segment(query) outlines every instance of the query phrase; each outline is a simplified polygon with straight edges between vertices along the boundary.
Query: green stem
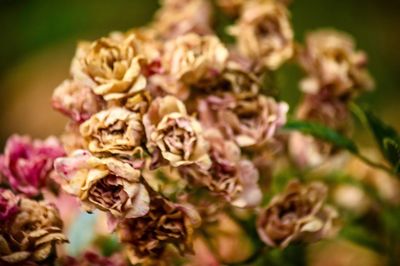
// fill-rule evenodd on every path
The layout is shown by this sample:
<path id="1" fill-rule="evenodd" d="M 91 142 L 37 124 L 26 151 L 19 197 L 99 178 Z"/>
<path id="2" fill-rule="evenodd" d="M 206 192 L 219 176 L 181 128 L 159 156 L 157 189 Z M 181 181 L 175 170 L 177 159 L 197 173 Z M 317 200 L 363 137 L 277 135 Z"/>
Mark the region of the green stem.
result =
<path id="1" fill-rule="evenodd" d="M 375 162 L 363 155 L 359 153 L 353 153 L 354 155 L 367 164 L 373 167 L 381 170 L 386 172 L 391 175 L 393 175 L 394 174 L 391 168 L 388 167 L 383 164 Z"/>

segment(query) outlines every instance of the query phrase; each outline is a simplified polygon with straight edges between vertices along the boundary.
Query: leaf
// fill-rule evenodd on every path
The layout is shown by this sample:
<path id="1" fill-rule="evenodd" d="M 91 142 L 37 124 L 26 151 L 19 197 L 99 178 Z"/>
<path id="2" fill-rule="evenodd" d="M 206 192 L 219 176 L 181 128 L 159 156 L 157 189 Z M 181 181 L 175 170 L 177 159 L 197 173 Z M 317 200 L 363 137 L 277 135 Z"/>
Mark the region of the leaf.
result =
<path id="1" fill-rule="evenodd" d="M 398 168 L 400 164 L 400 137 L 397 131 L 392 127 L 381 120 L 371 112 L 365 109 L 365 115 L 376 141 L 380 147 L 381 151 L 384 156 L 393 166 Z"/>
<path id="2" fill-rule="evenodd" d="M 383 141 L 384 150 L 386 154 L 386 158 L 395 166 L 400 164 L 400 145 L 394 140 L 390 138 L 385 138 Z"/>
<path id="3" fill-rule="evenodd" d="M 286 123 L 283 129 L 294 131 L 298 131 L 304 134 L 310 135 L 328 142 L 340 148 L 345 149 L 353 153 L 358 153 L 358 149 L 355 143 L 351 140 L 337 132 L 328 127 L 324 126 L 324 125 L 311 122 L 297 120 L 297 121 L 292 120 Z"/>

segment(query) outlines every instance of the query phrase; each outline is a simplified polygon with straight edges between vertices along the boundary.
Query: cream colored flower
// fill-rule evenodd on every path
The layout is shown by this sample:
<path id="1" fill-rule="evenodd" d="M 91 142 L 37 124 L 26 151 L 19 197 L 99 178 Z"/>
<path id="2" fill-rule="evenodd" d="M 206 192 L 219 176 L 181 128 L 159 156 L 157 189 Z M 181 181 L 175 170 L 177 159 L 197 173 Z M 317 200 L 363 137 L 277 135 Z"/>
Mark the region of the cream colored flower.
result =
<path id="1" fill-rule="evenodd" d="M 204 35 L 212 33 L 211 25 L 212 19 L 212 8 L 209 1 L 199 0 L 166 0 L 162 2 L 162 8 L 156 13 L 155 20 L 152 26 L 163 39 L 173 39 L 179 36 L 189 33 L 195 33 L 200 35 Z"/>
<path id="2" fill-rule="evenodd" d="M 229 32 L 236 37 L 238 48 L 241 53 L 246 56 L 260 62 L 266 68 L 273 70 L 277 69 L 281 64 L 292 57 L 293 53 L 293 31 L 290 24 L 288 11 L 285 5 L 278 1 L 274 0 L 266 0 L 262 1 L 247 1 L 243 8 L 239 20 L 233 27 L 229 28 Z"/>
<path id="3" fill-rule="evenodd" d="M 202 100 L 199 105 L 199 109 L 200 121 L 204 127 L 209 128 L 218 127 L 229 138 L 235 141 L 241 147 L 260 147 L 269 141 L 273 140 L 276 130 L 285 124 L 286 120 L 286 114 L 288 110 L 288 105 L 283 102 L 278 103 L 274 99 L 260 95 L 256 96 L 252 93 L 244 93 L 238 94 L 226 93 L 218 96 L 210 96 Z"/>
<path id="4" fill-rule="evenodd" d="M 312 183 L 308 185 L 303 185 L 296 180 L 290 182 L 283 193 L 275 196 L 271 201 L 266 209 L 262 210 L 258 218 L 257 226 L 258 234 L 263 242 L 270 246 L 284 248 L 293 242 L 313 242 L 325 237 L 335 232 L 335 221 L 337 214 L 335 210 L 328 206 L 324 205 L 327 189 L 322 183 Z"/>
<path id="5" fill-rule="evenodd" d="M 63 227 L 63 223 L 56 208 L 44 202 L 39 202 L 24 198 L 22 198 L 19 204 L 17 213 L 8 221 L 0 226 L 0 265 L 25 265 L 25 263 L 40 263 L 50 257 L 54 249 L 54 245 L 69 242 L 62 232 Z"/>
<path id="6" fill-rule="evenodd" d="M 216 81 L 218 76 L 220 75 L 225 68 L 229 53 L 227 49 L 221 41 L 216 36 L 200 36 L 196 34 L 187 34 L 171 40 L 165 44 L 165 49 L 163 57 L 163 66 L 168 75 L 172 76 L 177 80 L 189 85 L 199 86 L 206 85 Z"/>
<path id="7" fill-rule="evenodd" d="M 80 132 L 86 141 L 88 150 L 93 153 L 109 153 L 119 155 L 131 156 L 140 150 L 140 146 L 145 137 L 142 121 L 142 117 L 140 113 L 132 112 L 124 108 L 116 107 L 100 112 L 94 115 L 88 120 L 80 126 Z"/>
<path id="8" fill-rule="evenodd" d="M 332 95 L 339 96 L 352 96 L 360 90 L 372 89 L 373 85 L 373 81 L 366 69 L 367 57 L 363 51 L 356 51 L 353 39 L 347 34 L 331 30 L 321 30 L 309 34 L 306 39 L 306 46 L 301 50 L 299 59 L 301 64 L 308 76 L 302 80 L 301 87 L 304 92 L 314 94 L 324 89 L 328 89 Z"/>
<path id="9" fill-rule="evenodd" d="M 57 87 L 53 93 L 52 102 L 53 107 L 63 113 L 70 117 L 74 121 L 79 123 L 84 121 L 88 119 L 92 115 L 98 112 L 101 108 L 102 103 L 100 98 L 92 93 L 89 87 L 81 86 L 76 82 L 69 80 L 65 80 L 62 84 Z"/>
<path id="10" fill-rule="evenodd" d="M 100 95 L 106 100 L 113 100 L 123 98 L 134 94 L 146 88 L 146 79 L 142 73 L 142 66 L 145 62 L 145 58 L 140 53 L 140 44 L 134 33 L 126 37 L 121 34 L 116 34 L 109 37 L 102 38 L 92 43 L 84 42 L 80 43 L 71 67 L 71 72 L 74 79 L 80 83 L 91 88 L 95 94 Z"/>
<path id="11" fill-rule="evenodd" d="M 209 146 L 202 136 L 202 128 L 199 122 L 194 118 L 188 115 L 184 104 L 176 98 L 171 96 L 167 96 L 163 98 L 158 98 L 153 101 L 148 112 L 143 119 L 148 142 L 147 146 L 153 152 L 153 156 L 159 152 L 162 158 L 170 163 L 174 167 L 195 164 L 204 169 L 208 169 L 211 164 L 208 154 L 208 150 Z"/>
<path id="12" fill-rule="evenodd" d="M 141 177 L 141 172 L 130 164 L 126 162 L 120 161 L 112 157 L 106 158 L 98 158 L 93 156 L 86 151 L 82 150 L 78 150 L 73 153 L 71 157 L 61 158 L 55 162 L 55 166 L 58 173 L 65 179 L 64 190 L 76 196 L 80 199 L 85 210 L 92 211 L 96 208 L 109 213 L 118 218 L 126 217 L 127 218 L 133 218 L 145 215 L 149 209 L 149 195 L 144 185 L 140 183 Z"/>

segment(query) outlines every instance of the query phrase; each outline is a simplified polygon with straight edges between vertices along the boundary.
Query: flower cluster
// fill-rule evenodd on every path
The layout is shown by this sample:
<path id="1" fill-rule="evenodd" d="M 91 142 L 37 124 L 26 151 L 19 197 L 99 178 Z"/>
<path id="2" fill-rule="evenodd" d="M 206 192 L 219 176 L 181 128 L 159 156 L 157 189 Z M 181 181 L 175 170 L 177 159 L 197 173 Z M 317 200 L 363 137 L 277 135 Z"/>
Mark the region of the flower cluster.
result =
<path id="1" fill-rule="evenodd" d="M 111 224 L 136 259 L 156 258 L 162 254 L 167 244 L 175 246 L 182 254 L 191 250 L 193 229 L 201 223 L 195 208 L 186 202 L 188 197 L 173 198 L 167 196 L 185 193 L 185 189 L 206 189 L 211 196 L 219 197 L 232 206 L 249 208 L 259 206 L 262 196 L 258 183 L 259 173 L 248 154 L 257 149 L 264 149 L 275 140 L 276 131 L 285 124 L 288 105 L 262 93 L 263 70 L 275 69 L 293 55 L 293 39 L 286 7 L 278 2 L 253 1 L 252 5 L 243 8 L 243 14 L 232 31 L 238 38 L 237 48 L 227 46 L 213 33 L 211 19 L 211 4 L 202 0 L 165 0 L 153 23 L 145 27 L 131 30 L 125 33 L 117 32 L 92 42 L 80 42 L 71 65 L 71 76 L 56 89 L 53 96 L 53 107 L 70 118 L 66 135 L 62 138 L 68 154 L 56 160 L 55 167 L 62 180 L 60 182 L 64 190 L 78 197 L 85 211 L 99 210 L 108 213 Z M 176 185 L 175 192 L 165 193 L 153 185 L 154 177 L 165 167 L 176 169 L 180 185 Z M 243 32 L 251 32 L 250 36 L 244 36 Z"/>
<path id="2" fill-rule="evenodd" d="M 334 208 L 327 204 L 328 188 L 320 182 L 307 182 L 301 168 L 318 165 L 337 151 L 333 146 L 300 133 L 285 134 L 281 129 L 287 122 L 288 104 L 277 99 L 273 82 L 274 71 L 288 61 L 297 62 L 307 74 L 299 84 L 304 95 L 295 115 L 299 119 L 322 124 L 344 134 L 349 134 L 351 124 L 348 104 L 361 93 L 372 88 L 373 83 L 366 69 L 366 54 L 356 50 L 353 40 L 346 34 L 326 30 L 309 33 L 304 46 L 295 45 L 287 0 L 218 0 L 216 4 L 234 21 L 226 29 L 235 42 L 229 45 L 224 43 L 213 29 L 213 6 L 208 0 L 163 0 L 153 22 L 146 26 L 122 32 L 115 32 L 91 42 L 80 42 L 71 64 L 70 76 L 53 91 L 52 106 L 69 118 L 65 131 L 59 139 L 53 137 L 41 141 L 15 135 L 8 140 L 4 153 L 0 158 L 0 265 L 21 265 L 54 264 L 56 245 L 68 241 L 63 232 L 63 223 L 56 207 L 46 201 L 46 193 L 53 192 L 59 201 L 65 195 L 78 202 L 84 211 L 101 216 L 118 239 L 121 248 L 114 256 L 104 257 L 95 251 L 87 251 L 75 258 L 63 256 L 58 265 L 102 265 L 119 266 L 138 263 L 145 265 L 168 265 L 170 258 L 180 254 L 190 260 L 197 243 L 209 242 L 216 246 L 224 246 L 218 242 L 226 236 L 214 236 L 208 232 L 246 235 L 240 224 L 248 226 L 251 218 L 262 242 L 272 248 L 286 248 L 293 243 L 310 243 L 330 236 L 336 232 L 338 214 Z M 283 191 L 275 193 L 284 182 L 275 180 L 282 165 L 286 167 L 294 161 L 299 166 L 296 170 L 305 182 L 291 180 Z M 231 252 L 227 247 L 220 255 Z"/>
<path id="3" fill-rule="evenodd" d="M 373 85 L 373 81 L 366 68 L 367 61 L 367 57 L 364 52 L 355 50 L 354 43 L 351 37 L 346 34 L 331 30 L 320 30 L 308 34 L 305 46 L 300 49 L 298 60 L 307 75 L 299 84 L 304 94 L 303 100 L 298 107 L 296 114 L 297 118 L 322 124 L 327 126 L 343 134 L 349 135 L 351 127 L 351 121 L 348 104 L 350 100 L 364 91 L 372 89 Z M 290 149 L 292 156 L 299 166 L 304 167 L 309 167 L 318 166 L 328 158 L 337 152 L 332 145 L 313 139 L 312 137 L 303 135 L 299 133 L 295 133 L 291 135 L 290 144 Z"/>

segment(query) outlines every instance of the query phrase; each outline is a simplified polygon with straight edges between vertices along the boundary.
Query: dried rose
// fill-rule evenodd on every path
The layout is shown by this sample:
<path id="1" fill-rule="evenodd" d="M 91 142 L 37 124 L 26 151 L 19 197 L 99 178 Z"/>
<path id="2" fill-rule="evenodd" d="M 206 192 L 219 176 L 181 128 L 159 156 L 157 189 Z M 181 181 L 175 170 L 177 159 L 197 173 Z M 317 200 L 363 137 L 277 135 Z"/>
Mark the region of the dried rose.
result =
<path id="1" fill-rule="evenodd" d="M 58 212 L 54 206 L 42 202 L 38 202 L 24 198 L 20 201 L 18 213 L 11 218 L 4 222 L 0 228 L 0 264 L 28 265 L 28 263 L 39 263 L 45 261 L 53 252 L 56 244 L 60 244 L 68 241 L 62 232 L 63 224 Z"/>
<path id="2" fill-rule="evenodd" d="M 141 121 L 142 117 L 140 113 L 132 112 L 124 108 L 116 107 L 100 112 L 94 115 L 80 126 L 80 132 L 86 142 L 88 150 L 93 153 L 110 153 L 116 155 L 120 155 L 131 156 L 140 150 L 140 146 L 145 136 L 143 126 Z"/>
<path id="3" fill-rule="evenodd" d="M 245 159 L 241 158 L 240 148 L 233 142 L 225 139 L 219 131 L 211 129 L 205 132 L 205 138 L 210 144 L 210 150 L 209 152 L 212 163 L 211 168 L 207 170 L 190 167 L 181 169 L 182 174 L 193 182 L 207 187 L 212 192 L 223 197 L 234 206 L 239 207 L 255 207 L 260 203 L 262 195 L 257 183 L 259 175 L 258 171 L 251 162 Z"/>
<path id="4" fill-rule="evenodd" d="M 146 79 L 142 73 L 142 65 L 145 64 L 145 58 L 139 54 L 140 49 L 138 41 L 134 33 L 126 37 L 120 34 L 116 34 L 109 37 L 102 38 L 92 43 L 84 42 L 80 43 L 71 67 L 72 77 L 82 86 L 86 86 L 92 89 L 95 94 L 102 96 L 106 101 L 120 99 L 134 94 L 145 89 L 146 85 Z"/>
<path id="5" fill-rule="evenodd" d="M 373 87 L 373 81 L 366 69 L 367 57 L 363 51 L 356 51 L 353 39 L 345 33 L 329 30 L 321 30 L 309 34 L 306 39 L 306 46 L 301 50 L 299 58 L 301 65 L 307 73 L 308 76 L 301 81 L 301 87 L 304 92 L 314 94 L 321 90 L 326 88 L 330 90 L 332 95 L 339 96 L 352 96 L 361 90 L 370 89 Z"/>
<path id="6" fill-rule="evenodd" d="M 205 128 L 212 128 L 217 126 L 228 137 L 233 140 L 241 147 L 260 147 L 267 142 L 272 140 L 277 129 L 284 125 L 286 121 L 286 114 L 288 110 L 288 105 L 283 102 L 277 102 L 272 98 L 267 97 L 260 95 L 255 95 L 252 93 L 243 93 L 239 94 L 225 93 L 223 94 L 210 96 L 200 101 L 198 108 L 201 122 Z"/>
<path id="7" fill-rule="evenodd" d="M 202 135 L 202 129 L 200 123 L 194 118 L 188 115 L 184 103 L 171 96 L 167 96 L 163 98 L 158 98 L 153 101 L 149 109 L 148 113 L 144 116 L 143 121 L 147 137 L 149 150 L 155 155 L 159 152 L 162 158 L 170 163 L 174 167 L 194 164 L 204 169 L 208 169 L 211 164 L 208 154 L 208 145 Z"/>
<path id="8" fill-rule="evenodd" d="M 313 242 L 326 237 L 334 231 L 334 225 L 337 214 L 335 210 L 328 206 L 324 205 L 327 189 L 323 184 L 315 182 L 308 185 L 302 185 L 299 181 L 295 180 L 290 182 L 283 193 L 277 195 L 272 199 L 267 207 L 261 211 L 258 218 L 257 225 L 258 234 L 263 242 L 270 246 L 284 248 L 293 242 Z"/>
<path id="9" fill-rule="evenodd" d="M 200 36 L 196 34 L 187 34 L 171 40 L 165 44 L 165 49 L 163 57 L 163 66 L 168 74 L 172 76 L 177 80 L 189 85 L 202 86 L 207 85 L 215 81 L 224 69 L 228 58 L 229 52 L 222 42 L 216 36 Z"/>
<path id="10" fill-rule="evenodd" d="M 236 37 L 239 51 L 244 55 L 254 60 L 259 61 L 265 67 L 273 70 L 278 68 L 284 62 L 292 57 L 293 53 L 293 32 L 290 24 L 288 11 L 285 5 L 278 1 L 272 0 L 264 1 L 247 1 L 243 8 L 239 20 L 234 26 L 229 29 L 230 33 Z"/>
<path id="11" fill-rule="evenodd" d="M 73 120 L 78 123 L 80 123 L 90 118 L 90 116 L 98 112 L 101 108 L 101 104 L 100 100 L 88 87 L 79 85 L 78 83 L 70 80 L 65 80 L 62 84 L 57 87 L 53 93 L 52 102 L 53 107 L 68 116 Z"/>
<path id="12" fill-rule="evenodd" d="M 16 196 L 9 190 L 1 189 L 0 187 L 0 222 L 2 223 L 12 218 L 19 210 L 18 204 L 20 199 Z"/>
<path id="13" fill-rule="evenodd" d="M 149 258 L 159 258 L 162 254 L 168 244 L 174 245 L 182 254 L 192 252 L 192 245 L 194 229 L 200 225 L 201 219 L 197 212 L 190 205 L 180 204 L 175 204 L 167 200 L 156 194 L 154 194 L 151 199 L 150 211 L 145 216 L 134 219 L 124 219 L 118 226 L 117 232 L 122 243 L 128 249 L 130 258 L 135 258 L 139 260 Z M 137 261 L 132 261 L 133 265 Z"/>
<path id="14" fill-rule="evenodd" d="M 8 182 L 13 190 L 23 193 L 28 196 L 35 196 L 39 194 L 40 190 L 46 186 L 47 178 L 53 169 L 53 163 L 55 159 L 64 155 L 64 150 L 57 139 L 54 137 L 50 137 L 44 141 L 36 140 L 32 140 L 28 137 L 13 135 L 7 141 L 4 154 L 0 156 L 0 172 L 6 177 Z"/>
<path id="15" fill-rule="evenodd" d="M 126 266 L 128 265 L 121 254 L 114 254 L 114 255 L 110 257 L 106 257 L 102 256 L 96 252 L 92 251 L 86 251 L 85 253 L 78 258 L 67 257 L 63 260 L 61 261 L 61 265 L 64 266 Z"/>
<path id="16" fill-rule="evenodd" d="M 164 39 L 173 39 L 179 36 L 189 33 L 195 33 L 200 35 L 204 35 L 212 33 L 211 24 L 212 7 L 208 1 L 200 0 L 165 0 L 161 9 L 156 13 L 155 20 L 152 26 L 159 34 Z"/>
<path id="17" fill-rule="evenodd" d="M 118 218 L 124 217 L 131 218 L 143 216 L 149 211 L 149 196 L 147 190 L 140 182 L 141 175 L 140 170 L 134 168 L 131 164 L 112 158 L 99 158 L 92 156 L 89 152 L 82 150 L 77 150 L 70 157 L 60 158 L 56 160 L 55 167 L 58 173 L 64 178 L 66 182 L 63 186 L 64 190 L 76 196 L 80 199 L 85 210 L 91 211 L 96 208 L 109 213 Z"/>

